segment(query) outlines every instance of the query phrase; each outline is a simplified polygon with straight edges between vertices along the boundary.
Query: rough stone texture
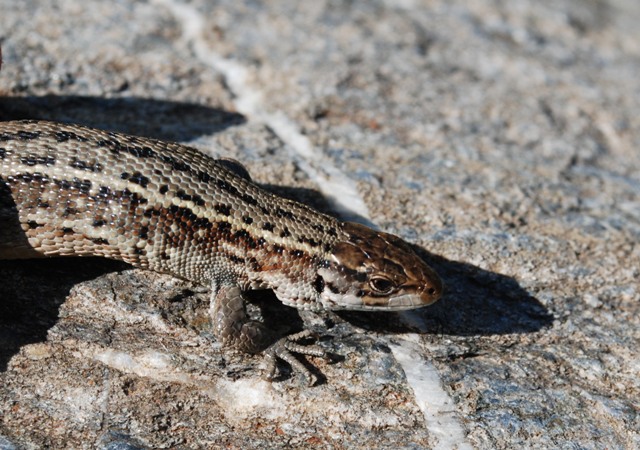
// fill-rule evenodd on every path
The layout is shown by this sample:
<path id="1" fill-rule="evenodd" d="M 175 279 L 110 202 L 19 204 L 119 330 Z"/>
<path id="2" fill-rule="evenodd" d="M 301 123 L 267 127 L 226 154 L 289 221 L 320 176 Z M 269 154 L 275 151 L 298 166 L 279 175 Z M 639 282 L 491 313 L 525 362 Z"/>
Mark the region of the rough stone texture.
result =
<path id="1" fill-rule="evenodd" d="M 185 7 L 198 14 L 185 18 L 180 1 L 132 2 L 0 0 L 0 38 L 5 63 L 0 74 L 0 119 L 39 118 L 68 121 L 197 145 L 210 154 L 236 157 L 247 165 L 255 179 L 287 195 L 333 210 L 317 191 L 341 196 L 340 187 L 321 184 L 326 167 L 338 168 L 356 186 L 374 224 L 409 240 L 440 271 L 449 289 L 440 304 L 411 314 L 350 314 L 302 315 L 302 321 L 325 336 L 319 343 L 337 354 L 333 365 L 313 359 L 326 382 L 310 390 L 294 375 L 272 385 L 261 380 L 261 359 L 222 350 L 210 336 L 206 293 L 182 281 L 97 260 L 0 261 L 0 448 L 293 448 L 424 448 L 453 445 L 481 448 L 640 448 L 640 77 L 640 4 L 634 0 L 499 1 L 193 1 Z M 433 365 L 451 402 L 449 413 L 464 431 L 462 438 L 444 439 L 421 406 L 420 390 L 391 350 L 412 344 Z M 274 124 L 282 117 L 311 143 L 312 155 Z M 294 313 L 275 304 L 265 314 L 285 315 L 284 323 L 302 327 Z M 245 69 L 245 80 L 237 80 L 213 55 Z M 258 110 L 244 102 L 247 91 L 257 94 Z M 191 36 L 198 19 L 203 33 Z"/>

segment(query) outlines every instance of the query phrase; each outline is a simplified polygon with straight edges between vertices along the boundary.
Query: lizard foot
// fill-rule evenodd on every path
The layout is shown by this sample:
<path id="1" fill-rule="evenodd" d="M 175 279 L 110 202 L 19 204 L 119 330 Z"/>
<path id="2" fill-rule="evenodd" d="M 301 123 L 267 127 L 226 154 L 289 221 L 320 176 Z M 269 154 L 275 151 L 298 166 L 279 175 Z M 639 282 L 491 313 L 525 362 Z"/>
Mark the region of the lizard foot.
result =
<path id="1" fill-rule="evenodd" d="M 280 374 L 277 365 L 277 358 L 289 363 L 294 371 L 301 372 L 310 386 L 316 385 L 318 377 L 312 373 L 308 368 L 293 355 L 293 353 L 326 358 L 328 356 L 325 350 L 316 345 L 304 345 L 299 342 L 314 335 L 308 329 L 300 332 L 281 338 L 268 348 L 265 352 L 268 367 L 267 368 L 266 379 L 270 381 L 274 379 Z"/>

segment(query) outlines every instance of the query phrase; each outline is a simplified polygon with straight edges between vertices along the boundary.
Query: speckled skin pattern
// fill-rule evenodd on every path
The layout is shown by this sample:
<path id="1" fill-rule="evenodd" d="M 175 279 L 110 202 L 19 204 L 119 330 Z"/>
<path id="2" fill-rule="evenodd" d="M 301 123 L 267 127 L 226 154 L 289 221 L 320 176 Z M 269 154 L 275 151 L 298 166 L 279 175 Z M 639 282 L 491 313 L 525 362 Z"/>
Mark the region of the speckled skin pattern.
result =
<path id="1" fill-rule="evenodd" d="M 227 160 L 215 160 L 190 147 L 77 126 L 41 121 L 0 122 L 0 258 L 27 258 L 43 256 L 101 256 L 124 261 L 137 267 L 170 274 L 212 287 L 212 311 L 215 333 L 223 343 L 254 353 L 265 349 L 272 340 L 265 325 L 247 319 L 242 293 L 250 289 L 272 289 L 283 304 L 306 309 L 409 309 L 431 304 L 441 296 L 442 284 L 436 274 L 399 238 L 352 223 L 344 223 L 304 205 L 266 192 L 253 183 L 241 164 Z"/>

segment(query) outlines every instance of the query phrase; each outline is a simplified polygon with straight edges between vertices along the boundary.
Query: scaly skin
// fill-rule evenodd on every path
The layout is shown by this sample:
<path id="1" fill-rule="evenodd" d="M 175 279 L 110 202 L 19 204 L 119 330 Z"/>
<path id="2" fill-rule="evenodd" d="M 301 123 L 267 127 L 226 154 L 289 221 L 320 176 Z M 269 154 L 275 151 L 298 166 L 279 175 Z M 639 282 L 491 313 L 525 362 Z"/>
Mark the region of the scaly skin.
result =
<path id="1" fill-rule="evenodd" d="M 250 289 L 271 289 L 284 304 L 303 309 L 403 310 L 432 304 L 441 296 L 442 284 L 437 275 L 399 238 L 358 224 L 338 221 L 307 206 L 266 192 L 253 183 L 240 163 L 228 160 L 214 160 L 190 147 L 72 125 L 38 121 L 0 122 L 0 258 L 25 258 L 47 256 L 101 256 L 124 261 L 136 267 L 166 273 L 211 287 L 211 312 L 216 336 L 225 344 L 253 354 L 267 349 L 274 339 L 265 325 L 248 319 L 243 294 Z M 269 348 L 267 353 L 297 364 L 287 350 L 318 355 L 323 353 L 315 347 L 302 347 L 285 338 Z"/>

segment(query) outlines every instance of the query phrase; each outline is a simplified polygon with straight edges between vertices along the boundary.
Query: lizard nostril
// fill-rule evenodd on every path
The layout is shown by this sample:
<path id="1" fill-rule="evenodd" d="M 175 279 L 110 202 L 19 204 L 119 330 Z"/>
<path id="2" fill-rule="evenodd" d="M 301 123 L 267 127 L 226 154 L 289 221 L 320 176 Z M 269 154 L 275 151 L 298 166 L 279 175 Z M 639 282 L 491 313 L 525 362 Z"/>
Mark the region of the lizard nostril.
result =
<path id="1" fill-rule="evenodd" d="M 427 293 L 431 296 L 435 295 L 436 293 L 436 289 L 432 287 L 427 290 Z"/>

